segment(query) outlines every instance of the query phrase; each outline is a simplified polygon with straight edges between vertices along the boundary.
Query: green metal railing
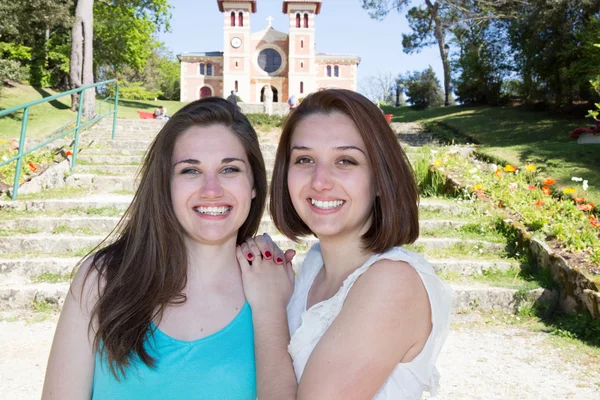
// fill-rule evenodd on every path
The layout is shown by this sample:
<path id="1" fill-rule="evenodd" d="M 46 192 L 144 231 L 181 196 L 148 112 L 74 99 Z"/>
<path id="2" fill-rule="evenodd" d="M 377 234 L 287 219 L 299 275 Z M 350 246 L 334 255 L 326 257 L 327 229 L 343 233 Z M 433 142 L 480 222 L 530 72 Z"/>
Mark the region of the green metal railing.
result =
<path id="1" fill-rule="evenodd" d="M 74 131 L 75 133 L 74 137 L 71 164 L 71 170 L 75 169 L 78 151 L 79 138 L 81 130 L 110 115 L 113 115 L 112 139 L 115 139 L 119 93 L 118 82 L 113 79 L 85 86 L 38 100 L 4 110 L 0 111 L 0 117 L 23 110 L 19 146 L 17 155 L 7 160 L 0 163 L 0 167 L 15 161 L 16 159 L 16 167 L 12 193 L 11 198 L 14 200 L 17 196 L 22 165 L 24 157 L 54 141 L 64 137 Z M 26 132 L 29 115 L 29 109 L 34 106 L 57 99 L 61 97 L 68 96 L 75 93 L 80 93 L 77 117 L 73 120 L 68 122 L 48 135 L 44 141 L 31 149 L 25 151 Z M 102 114 L 102 105 L 112 99 L 112 95 L 99 102 L 98 112 L 92 117 L 82 122 L 82 113 L 85 90 L 107 85 L 112 83 L 115 83 L 115 91 L 113 107 L 108 107 L 109 111 Z M 71 126 L 75 121 L 75 126 Z"/>

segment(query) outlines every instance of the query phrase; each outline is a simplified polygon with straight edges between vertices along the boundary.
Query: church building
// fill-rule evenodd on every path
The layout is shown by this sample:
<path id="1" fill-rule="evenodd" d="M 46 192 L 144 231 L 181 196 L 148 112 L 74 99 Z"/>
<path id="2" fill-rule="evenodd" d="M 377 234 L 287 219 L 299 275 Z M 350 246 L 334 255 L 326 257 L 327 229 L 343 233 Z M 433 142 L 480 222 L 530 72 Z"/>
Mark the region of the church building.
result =
<path id="1" fill-rule="evenodd" d="M 181 101 L 187 102 L 210 96 L 227 97 L 233 89 L 244 103 L 262 103 L 265 89 L 269 84 L 273 92 L 273 102 L 286 102 L 292 94 L 298 99 L 322 88 L 343 88 L 353 90 L 357 90 L 357 67 L 361 60 L 358 56 L 346 54 L 317 53 L 315 49 L 315 16 L 321 12 L 322 0 L 283 0 L 282 9 L 289 20 L 289 33 L 278 31 L 271 26 L 273 18 L 269 17 L 266 28 L 255 32 L 251 31 L 251 15 L 257 11 L 257 0 L 217 0 L 217 4 L 224 17 L 224 38 L 223 51 L 191 52 L 178 55 L 181 69 Z"/>

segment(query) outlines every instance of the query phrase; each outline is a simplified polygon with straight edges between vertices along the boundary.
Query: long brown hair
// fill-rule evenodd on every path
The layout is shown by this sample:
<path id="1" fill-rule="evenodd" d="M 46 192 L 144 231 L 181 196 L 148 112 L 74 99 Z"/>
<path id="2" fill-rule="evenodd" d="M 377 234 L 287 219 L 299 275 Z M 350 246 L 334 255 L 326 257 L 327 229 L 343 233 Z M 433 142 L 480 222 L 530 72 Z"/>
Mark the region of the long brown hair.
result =
<path id="1" fill-rule="evenodd" d="M 154 367 L 155 361 L 143 347 L 153 319 L 160 319 L 165 308 L 171 304 L 179 304 L 186 301 L 183 291 L 187 282 L 187 253 L 184 241 L 183 229 L 177 219 L 172 206 L 170 187 L 172 172 L 172 154 L 176 142 L 182 133 L 192 126 L 205 126 L 219 124 L 226 126 L 238 137 L 246 152 L 252 172 L 256 197 L 252 200 L 249 215 L 239 230 L 237 238 L 238 243 L 255 234 L 259 226 L 266 200 L 267 186 L 265 166 L 256 133 L 247 119 L 236 106 L 220 98 L 212 97 L 190 103 L 174 114 L 157 135 L 146 154 L 140 172 L 140 184 L 130 205 L 115 230 L 99 247 L 114 239 L 110 244 L 95 253 L 86 275 L 86 280 L 93 271 L 97 271 L 99 297 L 93 309 L 90 322 L 90 329 L 97 325 L 94 337 L 94 349 L 107 359 L 111 371 L 118 380 L 120 372 L 124 377 L 126 369 L 136 357 L 150 367 Z"/>
<path id="2" fill-rule="evenodd" d="M 372 224 L 362 238 L 364 248 L 375 253 L 382 253 L 394 246 L 413 243 L 419 236 L 418 211 L 418 193 L 412 169 L 394 133 L 377 106 L 363 96 L 353 91 L 341 89 L 327 89 L 309 95 L 288 118 L 284 126 L 277 150 L 271 185 L 269 207 L 274 223 L 280 232 L 294 240 L 313 233 L 296 212 L 290 197 L 287 183 L 291 152 L 291 141 L 295 129 L 302 120 L 312 115 L 339 112 L 350 118 L 356 126 L 365 144 L 372 171 L 375 189 L 378 194 L 375 199 L 372 212 Z"/>

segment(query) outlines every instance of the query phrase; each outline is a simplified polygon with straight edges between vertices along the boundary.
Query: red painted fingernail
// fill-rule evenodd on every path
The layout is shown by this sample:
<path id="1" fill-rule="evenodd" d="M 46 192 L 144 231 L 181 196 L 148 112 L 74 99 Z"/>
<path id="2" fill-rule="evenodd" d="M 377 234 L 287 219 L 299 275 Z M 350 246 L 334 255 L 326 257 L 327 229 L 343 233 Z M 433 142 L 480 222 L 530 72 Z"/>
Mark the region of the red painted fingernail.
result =
<path id="1" fill-rule="evenodd" d="M 252 253 L 248 253 L 247 258 L 251 259 L 255 258 L 254 257 Z"/>
<path id="2" fill-rule="evenodd" d="M 267 259 L 271 258 L 272 255 L 270 251 L 266 251 L 264 254 Z"/>
<path id="3" fill-rule="evenodd" d="M 284 262 L 283 261 L 281 257 L 277 257 L 276 260 L 277 264 L 278 263 Z"/>

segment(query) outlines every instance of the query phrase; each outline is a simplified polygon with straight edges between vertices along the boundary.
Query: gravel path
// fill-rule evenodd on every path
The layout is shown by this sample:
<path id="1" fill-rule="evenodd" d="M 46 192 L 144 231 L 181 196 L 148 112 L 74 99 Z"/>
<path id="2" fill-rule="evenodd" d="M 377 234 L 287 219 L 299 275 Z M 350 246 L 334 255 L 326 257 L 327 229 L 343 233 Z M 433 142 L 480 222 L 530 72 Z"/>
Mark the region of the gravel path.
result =
<path id="1" fill-rule="evenodd" d="M 523 327 L 507 325 L 491 326 L 472 322 L 458 317 L 439 360 L 438 367 L 442 376 L 441 389 L 437 398 L 441 400 L 456 399 L 464 400 L 473 399 L 536 399 L 580 399 L 591 400 L 600 399 L 600 377 L 598 361 L 568 348 L 556 348 L 551 345 L 548 334 L 531 331 Z M 53 317 L 46 321 L 29 324 L 23 321 L 9 322 L 0 322 L 0 399 L 36 399 L 40 397 L 45 367 L 57 318 Z"/>

